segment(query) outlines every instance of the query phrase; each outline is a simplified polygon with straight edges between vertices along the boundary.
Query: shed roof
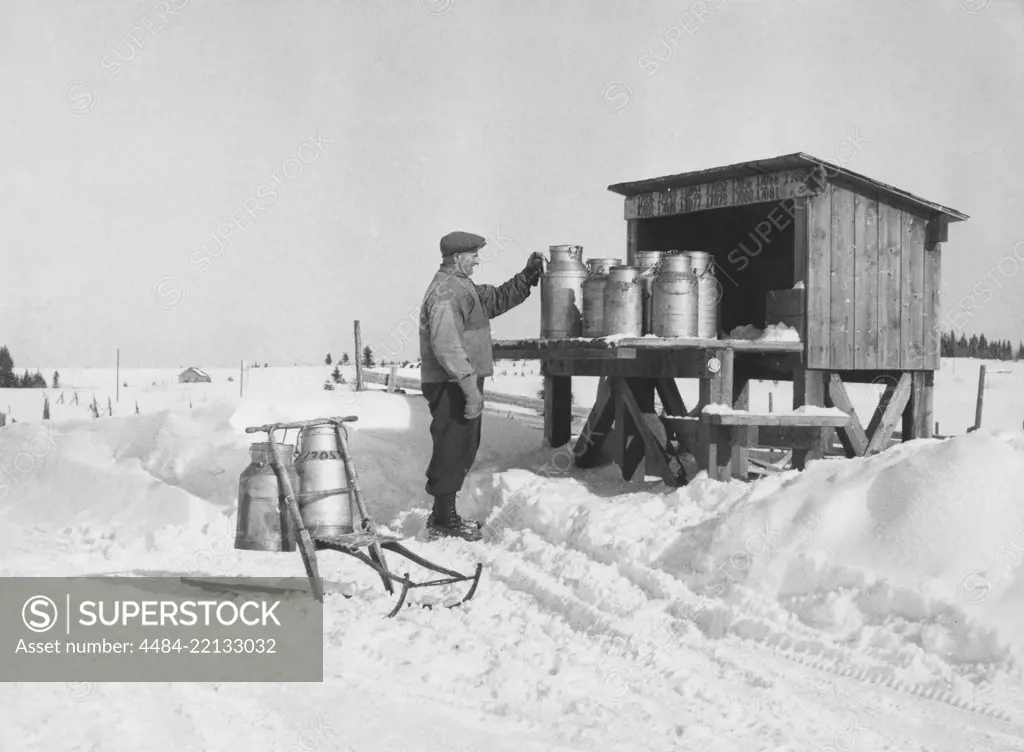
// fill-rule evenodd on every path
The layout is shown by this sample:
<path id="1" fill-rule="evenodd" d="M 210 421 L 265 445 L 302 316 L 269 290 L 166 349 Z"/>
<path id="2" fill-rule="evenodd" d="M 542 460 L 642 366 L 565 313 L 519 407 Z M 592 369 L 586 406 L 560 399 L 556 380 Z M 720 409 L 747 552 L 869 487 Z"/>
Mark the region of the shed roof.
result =
<path id="1" fill-rule="evenodd" d="M 805 153 L 800 152 L 767 159 L 751 161 L 685 173 L 609 185 L 608 190 L 627 197 L 657 191 L 715 181 L 810 167 L 821 167 L 828 170 L 833 179 L 840 178 L 850 183 L 886 194 L 898 202 L 908 203 L 932 213 L 939 213 L 948 217 L 950 221 L 963 221 L 970 217 L 954 209 L 931 202 L 899 189 Z"/>

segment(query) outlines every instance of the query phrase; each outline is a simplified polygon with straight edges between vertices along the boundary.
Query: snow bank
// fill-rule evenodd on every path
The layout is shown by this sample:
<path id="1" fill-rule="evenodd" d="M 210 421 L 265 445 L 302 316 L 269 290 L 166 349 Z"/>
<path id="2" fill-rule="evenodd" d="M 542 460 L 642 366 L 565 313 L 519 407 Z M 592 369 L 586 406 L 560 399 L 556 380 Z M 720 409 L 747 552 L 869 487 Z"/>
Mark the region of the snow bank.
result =
<path id="1" fill-rule="evenodd" d="M 1018 674 L 1020 650 L 1024 642 L 1024 581 L 1020 564 L 1024 550 L 1024 507 L 1019 503 L 1024 482 L 1024 434 L 1017 432 L 976 433 L 947 441 L 916 441 L 868 459 L 816 462 L 805 473 L 788 473 L 750 485 L 714 483 L 703 476 L 675 492 L 616 494 L 613 475 L 604 484 L 581 475 L 538 482 L 529 470 L 506 473 L 477 492 L 494 500 L 491 522 L 510 528 L 511 541 L 529 532 L 541 535 L 551 545 L 578 550 L 632 578 L 658 583 L 657 594 L 674 602 L 670 609 L 696 623 L 707 636 L 733 634 L 771 644 L 794 644 L 794 631 L 804 639 L 800 650 L 877 671 L 888 681 L 913 685 L 934 680 L 970 682 L 999 670 Z M 556 570 L 554 578 L 591 604 L 635 618 L 652 604 L 620 593 L 611 583 Z"/>
<path id="2" fill-rule="evenodd" d="M 331 599 L 325 617 L 325 701 L 351 692 L 378 694 L 396 707 L 457 707 L 482 729 L 493 722 L 560 749 L 818 749 L 852 721 L 841 681 L 882 685 L 856 701 L 868 727 L 859 742 L 864 749 L 907 748 L 925 732 L 919 722 L 893 720 L 891 690 L 915 693 L 947 703 L 914 707 L 937 742 L 980 739 L 980 713 L 1005 722 L 1019 712 L 1021 643 L 1024 632 L 1024 505 L 1024 432 L 985 430 L 946 441 L 913 441 L 871 458 L 821 462 L 751 484 L 714 482 L 701 474 L 684 488 L 666 489 L 660 482 L 624 484 L 616 467 L 577 471 L 568 449 L 545 449 L 540 432 L 511 420 L 488 417 L 478 460 L 458 507 L 465 516 L 486 521 L 486 543 L 412 541 L 412 546 L 437 562 L 465 570 L 482 560 L 486 574 L 476 598 L 464 609 L 407 610 L 390 622 L 379 618 L 391 605 L 371 570 L 325 556 L 321 568 L 330 592 L 357 593 L 353 600 Z M 23 575 L 126 571 L 202 572 L 228 575 L 302 575 L 297 556 L 235 551 L 233 537 L 238 476 L 249 462 L 248 445 L 264 435 L 245 433 L 245 426 L 351 413 L 350 439 L 366 500 L 379 523 L 406 536 L 419 535 L 427 512 L 424 471 L 430 451 L 429 415 L 422 397 L 320 390 L 316 379 L 302 389 L 282 383 L 282 393 L 138 416 L 19 424 L 0 430 L 2 573 Z M 194 712 L 213 733 L 227 734 L 228 700 L 210 695 Z M 236 738 L 253 751 L 288 747 L 271 728 L 252 736 L 239 714 Z M 293 688 L 247 693 L 244 706 L 276 708 Z M 35 696 L 24 703 L 56 712 L 57 700 Z M 114 734 L 118 719 L 89 718 Z M 0 740 L 26 732 L 16 722 Z M 823 686 L 837 691 L 834 703 L 823 696 Z M 446 746 L 433 736 L 422 748 Z M 129 740 L 136 750 L 160 748 Z M 989 735 L 979 748 L 999 747 Z M 155 699 L 145 712 L 161 715 Z"/>

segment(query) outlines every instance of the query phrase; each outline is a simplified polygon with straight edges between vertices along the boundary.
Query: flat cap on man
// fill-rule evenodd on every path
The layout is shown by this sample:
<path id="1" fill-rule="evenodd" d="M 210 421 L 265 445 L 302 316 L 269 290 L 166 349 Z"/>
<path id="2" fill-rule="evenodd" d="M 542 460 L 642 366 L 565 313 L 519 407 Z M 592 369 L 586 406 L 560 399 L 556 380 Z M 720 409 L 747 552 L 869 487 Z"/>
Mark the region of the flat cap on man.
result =
<path id="1" fill-rule="evenodd" d="M 440 242 L 440 247 L 443 258 L 458 253 L 471 253 L 476 252 L 486 244 L 486 240 L 484 237 L 471 233 L 460 231 L 456 231 L 448 234 L 443 237 Z"/>

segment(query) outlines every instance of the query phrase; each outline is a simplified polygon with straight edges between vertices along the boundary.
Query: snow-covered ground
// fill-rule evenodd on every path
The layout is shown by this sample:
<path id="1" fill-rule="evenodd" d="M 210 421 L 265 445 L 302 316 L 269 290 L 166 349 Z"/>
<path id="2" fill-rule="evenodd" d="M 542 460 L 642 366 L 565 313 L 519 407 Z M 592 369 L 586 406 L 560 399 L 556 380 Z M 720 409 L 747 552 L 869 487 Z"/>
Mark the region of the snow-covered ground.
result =
<path id="1" fill-rule="evenodd" d="M 467 571 L 482 561 L 485 573 L 475 598 L 457 610 L 410 608 L 383 620 L 392 603 L 371 570 L 329 552 L 318 557 L 326 584 L 323 684 L 7 684 L 0 688 L 0 750 L 164 751 L 261 750 L 832 750 L 1024 750 L 1024 574 L 1024 363 L 989 363 L 983 431 L 971 434 L 979 361 L 945 361 L 936 379 L 936 419 L 952 439 L 908 442 L 870 459 L 824 461 L 759 482 L 722 484 L 701 476 L 680 490 L 651 481 L 625 485 L 614 468 L 566 471 L 568 452 L 544 447 L 538 428 L 495 414 L 486 415 L 483 444 L 459 511 L 489 524 L 487 543 L 418 541 L 428 509 L 423 474 L 429 452 L 429 413 L 419 396 L 322 389 L 329 367 L 251 369 L 240 399 L 237 369 L 210 369 L 212 384 L 178 385 L 175 370 L 123 370 L 120 400 L 106 417 L 107 395 L 114 396 L 114 370 L 60 370 L 63 389 L 48 390 L 52 421 L 42 422 L 42 390 L 1 390 L 0 407 L 19 421 L 0 431 L 0 576 L 106 573 L 302 576 L 300 555 L 247 552 L 233 549 L 238 476 L 249 462 L 247 425 L 343 414 L 360 416 L 349 432 L 362 487 L 377 521 L 433 560 Z M 501 364 L 489 389 L 533 396 L 540 386 L 535 363 Z M 787 385 L 763 382 L 753 391 L 752 408 L 789 406 Z M 877 396 L 877 387 L 851 388 L 858 411 Z M 578 405 L 593 399 L 592 380 L 574 380 Z M 94 393 L 104 415 L 95 421 L 87 410 Z"/>

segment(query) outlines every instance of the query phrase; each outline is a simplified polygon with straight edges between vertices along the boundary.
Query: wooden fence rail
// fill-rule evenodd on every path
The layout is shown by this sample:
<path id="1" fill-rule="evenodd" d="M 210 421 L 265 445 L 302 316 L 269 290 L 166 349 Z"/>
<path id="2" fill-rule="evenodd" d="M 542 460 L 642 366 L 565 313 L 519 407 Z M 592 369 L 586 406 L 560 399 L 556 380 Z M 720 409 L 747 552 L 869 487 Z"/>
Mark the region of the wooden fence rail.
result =
<path id="1" fill-rule="evenodd" d="M 486 403 L 509 405 L 535 410 L 543 415 L 544 405 L 544 400 L 524 396 L 500 394 L 485 389 L 484 397 Z M 370 369 L 363 367 L 363 382 L 385 386 L 388 378 L 388 373 L 382 371 Z M 402 389 L 421 390 L 421 384 L 418 378 L 399 375 L 396 380 L 396 385 Z M 586 419 L 590 412 L 590 408 L 579 406 L 573 406 L 573 415 L 580 419 Z"/>

